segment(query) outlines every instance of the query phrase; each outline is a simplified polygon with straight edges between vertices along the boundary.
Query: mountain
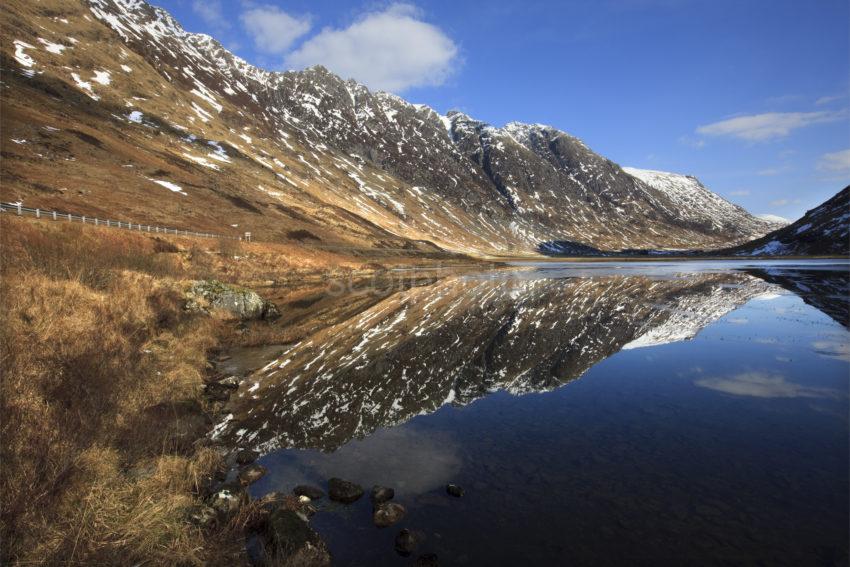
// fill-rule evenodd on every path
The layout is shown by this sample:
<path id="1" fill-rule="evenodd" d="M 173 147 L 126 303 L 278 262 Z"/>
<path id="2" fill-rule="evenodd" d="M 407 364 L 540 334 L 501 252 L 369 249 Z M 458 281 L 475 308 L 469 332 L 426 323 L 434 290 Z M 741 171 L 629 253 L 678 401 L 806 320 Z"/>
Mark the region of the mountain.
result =
<path id="1" fill-rule="evenodd" d="M 76 213 L 235 234 L 250 230 L 256 239 L 282 241 L 310 247 L 405 250 L 444 250 L 482 255 L 530 254 L 589 246 L 603 251 L 630 248 L 705 248 L 735 245 L 765 233 L 772 227 L 736 208 L 730 219 L 721 214 L 732 206 L 700 186 L 673 191 L 654 186 L 590 150 L 581 140 L 548 126 L 513 123 L 499 129 L 454 111 L 446 115 L 387 93 L 375 92 L 317 66 L 300 72 L 269 72 L 248 64 L 207 35 L 188 33 L 165 11 L 138 0 L 49 0 L 38 3 L 10 0 L 1 6 L 3 36 L 0 63 L 3 73 L 3 199 Z"/>
<path id="2" fill-rule="evenodd" d="M 755 217 L 769 222 L 776 223 L 775 229 L 781 228 L 783 226 L 790 224 L 792 221 L 784 217 L 778 215 L 768 214 L 759 214 Z"/>
<path id="3" fill-rule="evenodd" d="M 721 251 L 737 255 L 754 256 L 766 255 L 773 256 L 800 255 L 831 255 L 850 256 L 850 186 L 847 186 L 834 196 L 816 208 L 806 212 L 804 216 L 790 225 L 772 232 L 758 239 L 740 246 Z"/>
<path id="4" fill-rule="evenodd" d="M 789 224 L 778 217 L 765 218 L 754 216 L 738 205 L 733 204 L 707 189 L 696 177 L 673 173 L 625 167 L 625 172 L 666 194 L 674 204 L 679 215 L 690 222 L 704 226 L 708 229 L 720 231 L 733 235 L 737 238 L 752 239 L 763 235 L 766 229 L 771 231 Z"/>

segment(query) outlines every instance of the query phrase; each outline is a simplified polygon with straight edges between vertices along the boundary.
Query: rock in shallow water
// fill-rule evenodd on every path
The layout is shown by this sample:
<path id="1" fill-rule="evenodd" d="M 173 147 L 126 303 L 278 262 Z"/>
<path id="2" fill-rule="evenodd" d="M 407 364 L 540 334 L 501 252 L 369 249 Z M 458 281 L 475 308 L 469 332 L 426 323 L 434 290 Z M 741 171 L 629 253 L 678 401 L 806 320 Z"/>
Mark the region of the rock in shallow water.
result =
<path id="1" fill-rule="evenodd" d="M 394 489 L 377 485 L 374 485 L 371 491 L 370 497 L 373 503 L 373 504 L 377 505 L 385 502 L 391 500 L 394 496 Z"/>
<path id="2" fill-rule="evenodd" d="M 419 556 L 414 563 L 414 567 L 438 567 L 439 563 L 437 555 L 433 553 L 427 553 Z"/>
<path id="3" fill-rule="evenodd" d="M 364 493 L 363 488 L 357 484 L 338 478 L 332 478 L 328 481 L 329 491 L 328 489 L 329 499 L 348 504 L 357 501 Z"/>
<path id="4" fill-rule="evenodd" d="M 419 532 L 414 532 L 408 529 L 402 529 L 396 537 L 395 540 L 395 549 L 401 556 L 409 556 L 422 541 L 423 537 Z"/>
<path id="5" fill-rule="evenodd" d="M 239 471 L 238 477 L 241 484 L 246 485 L 252 484 L 261 478 L 266 474 L 267 470 L 264 466 L 257 464 L 252 464 Z"/>
<path id="6" fill-rule="evenodd" d="M 387 527 L 396 523 L 402 519 L 406 513 L 406 509 L 400 504 L 392 502 L 386 502 L 377 506 L 374 511 L 373 516 L 374 524 L 378 527 Z"/>
<path id="7" fill-rule="evenodd" d="M 293 489 L 293 493 L 297 496 L 305 496 L 313 500 L 322 498 L 324 496 L 324 492 L 320 488 L 310 485 L 298 485 Z"/>
<path id="8" fill-rule="evenodd" d="M 446 488 L 447 493 L 455 497 L 460 497 L 464 495 L 464 490 L 460 487 L 454 484 L 448 484 Z"/>

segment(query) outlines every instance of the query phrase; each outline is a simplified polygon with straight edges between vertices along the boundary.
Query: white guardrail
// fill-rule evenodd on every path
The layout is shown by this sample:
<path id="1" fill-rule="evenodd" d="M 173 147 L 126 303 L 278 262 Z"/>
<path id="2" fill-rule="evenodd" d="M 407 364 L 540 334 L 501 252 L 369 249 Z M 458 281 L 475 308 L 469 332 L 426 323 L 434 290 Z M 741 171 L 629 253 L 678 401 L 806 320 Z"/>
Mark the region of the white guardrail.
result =
<path id="1" fill-rule="evenodd" d="M 210 238 L 244 240 L 242 236 L 231 236 L 165 227 L 93 217 L 36 208 L 26 207 L 19 203 L 0 202 L 0 213 L 11 213 L 21 216 L 25 215 L 43 219 L 51 219 L 56 221 L 75 222 L 110 228 L 117 228 L 141 232 Z M 246 239 L 250 241 L 250 236 L 246 234 Z"/>

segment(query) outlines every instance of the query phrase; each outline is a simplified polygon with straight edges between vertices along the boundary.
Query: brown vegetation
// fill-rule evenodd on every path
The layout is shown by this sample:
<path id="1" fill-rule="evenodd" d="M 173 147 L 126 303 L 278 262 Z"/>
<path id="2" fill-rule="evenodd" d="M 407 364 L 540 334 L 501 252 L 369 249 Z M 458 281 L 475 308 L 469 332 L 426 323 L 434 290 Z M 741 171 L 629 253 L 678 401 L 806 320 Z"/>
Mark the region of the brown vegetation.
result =
<path id="1" fill-rule="evenodd" d="M 182 310 L 181 281 L 200 269 L 187 255 L 172 253 L 186 245 L 118 231 L 6 218 L 0 219 L 1 262 L 0 367 L 2 374 L 0 477 L 2 562 L 46 564 L 127 564 L 142 560 L 152 564 L 191 564 L 232 563 L 241 552 L 238 526 L 226 525 L 206 534 L 186 520 L 187 512 L 200 501 L 205 483 L 220 465 L 220 452 L 198 444 L 177 448 L 165 436 L 168 430 L 156 421 L 140 419 L 148 408 L 178 400 L 197 400 L 204 376 L 208 352 L 227 330 L 221 321 Z M 128 430 L 147 443 L 126 443 Z M 214 256 L 205 249 L 197 257 Z"/>

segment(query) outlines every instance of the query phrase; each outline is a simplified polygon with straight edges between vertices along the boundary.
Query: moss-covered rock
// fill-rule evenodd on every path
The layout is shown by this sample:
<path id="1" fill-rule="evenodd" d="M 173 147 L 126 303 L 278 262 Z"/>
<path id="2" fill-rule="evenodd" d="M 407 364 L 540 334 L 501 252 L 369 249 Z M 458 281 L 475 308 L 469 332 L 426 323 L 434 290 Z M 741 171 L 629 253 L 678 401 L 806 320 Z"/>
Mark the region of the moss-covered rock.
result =
<path id="1" fill-rule="evenodd" d="M 265 300 L 252 290 L 228 284 L 215 280 L 204 280 L 192 283 L 186 294 L 186 309 L 196 311 L 208 311 L 212 309 L 218 309 L 230 313 L 241 320 L 258 319 L 272 320 L 280 316 L 278 309 L 273 303 Z"/>

